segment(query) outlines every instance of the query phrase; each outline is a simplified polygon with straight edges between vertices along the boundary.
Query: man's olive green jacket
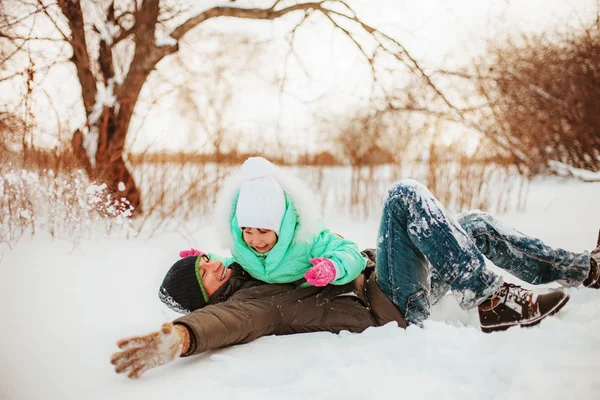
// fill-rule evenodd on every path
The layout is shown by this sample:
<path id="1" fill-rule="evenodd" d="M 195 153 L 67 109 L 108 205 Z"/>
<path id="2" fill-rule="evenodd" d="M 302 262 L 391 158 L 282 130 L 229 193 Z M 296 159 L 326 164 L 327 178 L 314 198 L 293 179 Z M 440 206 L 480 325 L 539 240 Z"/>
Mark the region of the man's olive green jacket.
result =
<path id="1" fill-rule="evenodd" d="M 175 320 L 174 323 L 186 326 L 191 334 L 191 346 L 184 356 L 201 353 L 205 351 L 252 341 L 263 336 L 326 331 L 337 333 L 343 330 L 360 333 L 370 326 L 379 326 L 395 320 L 401 328 L 405 328 L 406 324 L 400 312 L 377 285 L 373 261 L 369 261 L 366 269 L 355 280 L 343 285 L 328 285 L 324 287 L 299 287 L 299 282 L 295 284 L 268 284 L 254 279 L 236 263 L 231 265 L 232 273 L 229 281 L 212 296 L 206 306 Z M 374 252 L 367 250 L 364 254 L 373 260 Z"/>

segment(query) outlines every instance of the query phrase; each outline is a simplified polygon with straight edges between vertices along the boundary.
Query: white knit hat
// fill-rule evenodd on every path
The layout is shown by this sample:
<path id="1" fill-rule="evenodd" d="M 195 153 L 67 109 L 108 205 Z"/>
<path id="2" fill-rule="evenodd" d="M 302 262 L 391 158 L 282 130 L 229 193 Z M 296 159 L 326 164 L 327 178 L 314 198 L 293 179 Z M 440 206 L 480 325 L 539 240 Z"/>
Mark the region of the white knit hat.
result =
<path id="1" fill-rule="evenodd" d="M 236 210 L 237 221 L 240 228 L 245 227 L 257 228 L 273 230 L 278 235 L 286 207 L 284 192 L 277 180 L 273 176 L 275 166 L 267 160 L 261 157 L 251 157 L 245 161 L 241 168 L 241 172 L 243 179 L 240 189 Z"/>

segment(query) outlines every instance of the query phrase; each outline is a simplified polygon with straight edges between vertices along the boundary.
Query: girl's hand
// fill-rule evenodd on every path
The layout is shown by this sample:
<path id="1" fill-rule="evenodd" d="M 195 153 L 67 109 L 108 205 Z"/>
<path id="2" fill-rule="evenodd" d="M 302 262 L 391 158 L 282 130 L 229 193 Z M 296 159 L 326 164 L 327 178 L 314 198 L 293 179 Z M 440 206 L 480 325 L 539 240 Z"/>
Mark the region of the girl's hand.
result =
<path id="1" fill-rule="evenodd" d="M 205 252 L 192 248 L 188 250 L 181 250 L 179 254 L 180 258 L 185 258 L 191 256 L 197 256 L 201 255 L 206 254 Z"/>
<path id="2" fill-rule="evenodd" d="M 305 278 L 308 283 L 314 286 L 319 286 L 317 287 L 325 286 L 334 280 L 336 276 L 336 271 L 332 261 L 326 258 L 314 258 L 309 261 L 314 265 L 305 273 Z"/>

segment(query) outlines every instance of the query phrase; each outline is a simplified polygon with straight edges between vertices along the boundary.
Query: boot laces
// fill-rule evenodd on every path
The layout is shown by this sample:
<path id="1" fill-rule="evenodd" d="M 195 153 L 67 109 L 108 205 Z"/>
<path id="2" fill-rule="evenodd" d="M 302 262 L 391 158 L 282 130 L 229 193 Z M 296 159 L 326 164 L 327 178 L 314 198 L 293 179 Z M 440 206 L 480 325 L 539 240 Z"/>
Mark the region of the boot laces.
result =
<path id="1" fill-rule="evenodd" d="M 506 300 L 511 300 L 519 304 L 525 304 L 530 302 L 530 295 L 531 293 L 527 290 L 517 285 L 509 283 L 505 283 L 502 288 L 500 295 L 506 298 Z"/>

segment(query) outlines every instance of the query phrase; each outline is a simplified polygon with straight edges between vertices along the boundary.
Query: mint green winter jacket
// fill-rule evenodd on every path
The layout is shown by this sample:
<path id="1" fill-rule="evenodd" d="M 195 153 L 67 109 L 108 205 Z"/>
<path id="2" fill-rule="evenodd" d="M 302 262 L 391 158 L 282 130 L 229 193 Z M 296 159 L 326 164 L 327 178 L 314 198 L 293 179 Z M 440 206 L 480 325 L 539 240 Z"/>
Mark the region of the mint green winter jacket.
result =
<path id="1" fill-rule="evenodd" d="M 332 261 L 336 271 L 336 278 L 331 284 L 342 285 L 352 281 L 364 270 L 367 260 L 361 254 L 356 244 L 337 235 L 324 228 L 309 241 L 299 241 L 295 240 L 301 225 L 294 205 L 286 194 L 286 209 L 281 225 L 277 243 L 268 253 L 264 254 L 257 253 L 244 242 L 241 230 L 238 225 L 236 216 L 234 212 L 230 221 L 230 230 L 235 243 L 231 249 L 232 257 L 224 258 L 209 252 L 210 259 L 217 259 L 227 266 L 234 262 L 239 263 L 253 278 L 270 283 L 291 283 L 303 278 L 307 270 L 313 266 L 309 259 L 321 257 L 327 258 Z M 232 206 L 234 210 L 237 203 L 236 195 Z"/>

